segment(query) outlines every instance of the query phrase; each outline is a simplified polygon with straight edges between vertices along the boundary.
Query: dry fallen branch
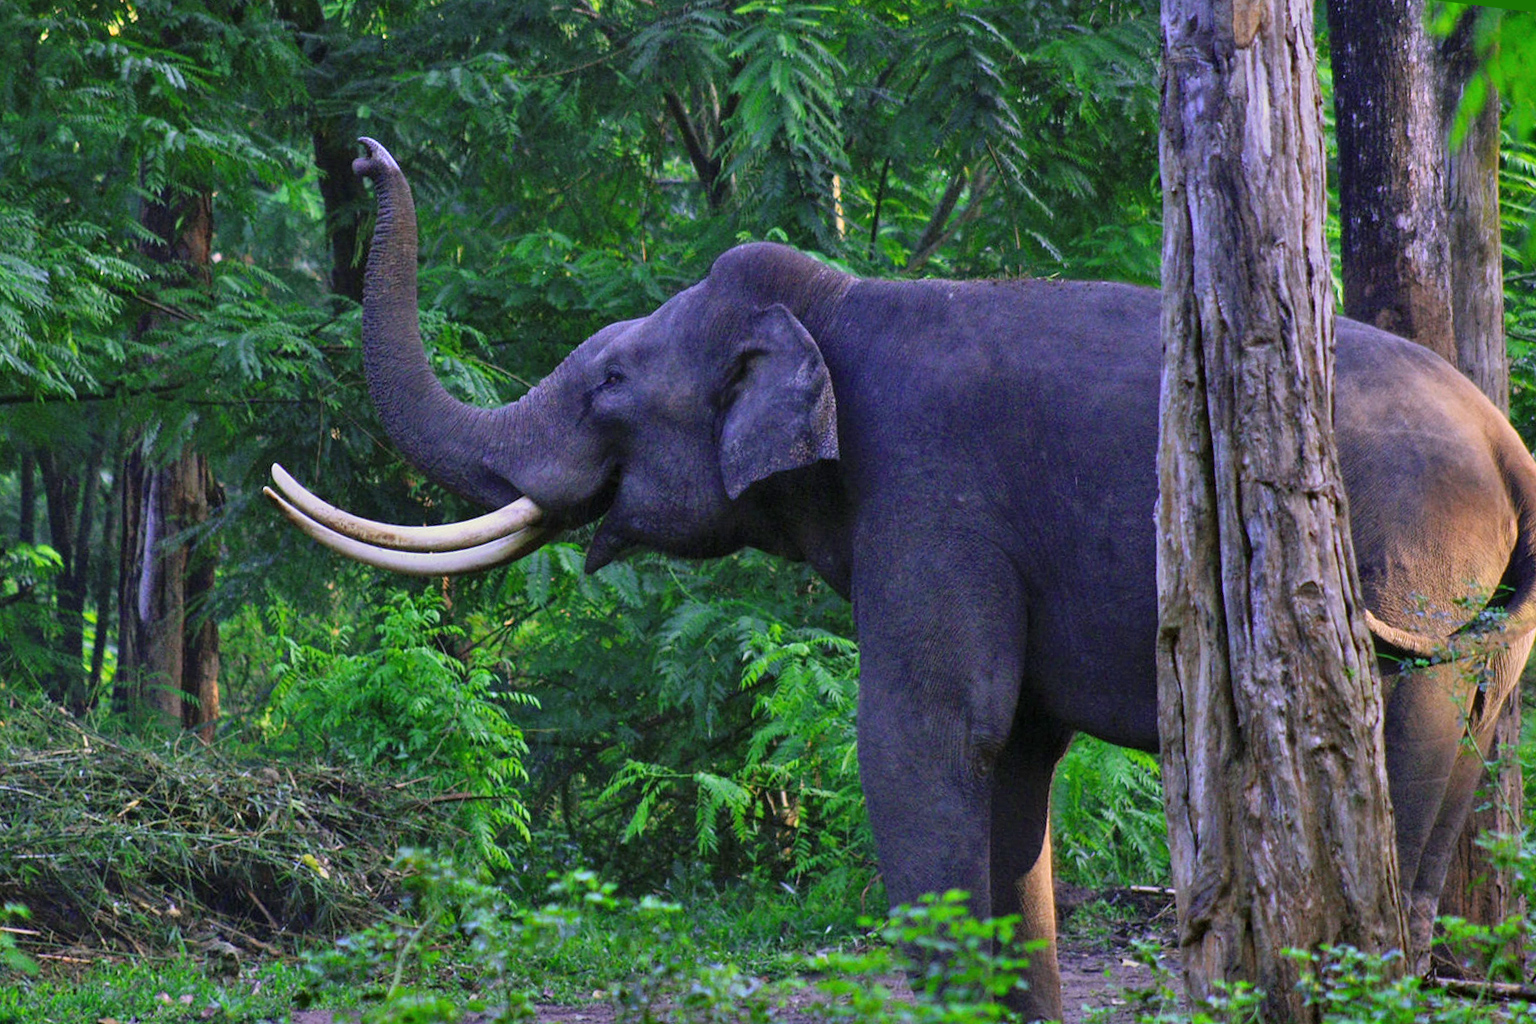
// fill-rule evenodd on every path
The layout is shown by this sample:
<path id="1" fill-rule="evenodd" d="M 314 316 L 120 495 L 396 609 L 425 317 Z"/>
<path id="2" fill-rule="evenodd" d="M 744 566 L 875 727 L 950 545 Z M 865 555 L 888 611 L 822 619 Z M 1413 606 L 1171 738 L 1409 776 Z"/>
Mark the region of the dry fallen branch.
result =
<path id="1" fill-rule="evenodd" d="M 1508 1002 L 1527 1002 L 1536 1003 L 1536 988 L 1515 983 L 1480 981 L 1434 976 L 1429 979 L 1430 984 L 1452 995 L 1482 999 L 1491 999 Z"/>

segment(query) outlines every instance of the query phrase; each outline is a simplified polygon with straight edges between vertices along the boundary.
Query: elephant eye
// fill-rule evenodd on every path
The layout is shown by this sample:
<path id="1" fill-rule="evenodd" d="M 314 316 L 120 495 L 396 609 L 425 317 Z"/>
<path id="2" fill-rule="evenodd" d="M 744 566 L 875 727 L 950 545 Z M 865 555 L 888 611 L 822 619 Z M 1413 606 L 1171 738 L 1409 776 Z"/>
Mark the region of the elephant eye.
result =
<path id="1" fill-rule="evenodd" d="M 624 381 L 624 376 L 618 369 L 610 369 L 602 382 L 599 386 L 599 390 L 611 388 Z"/>

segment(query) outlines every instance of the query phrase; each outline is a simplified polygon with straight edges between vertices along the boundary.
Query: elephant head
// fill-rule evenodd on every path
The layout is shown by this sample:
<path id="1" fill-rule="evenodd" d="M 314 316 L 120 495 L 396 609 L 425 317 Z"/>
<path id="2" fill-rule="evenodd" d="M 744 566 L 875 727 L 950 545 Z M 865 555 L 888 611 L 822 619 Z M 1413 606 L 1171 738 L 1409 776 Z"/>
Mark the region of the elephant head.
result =
<path id="1" fill-rule="evenodd" d="M 471 522 L 433 527 L 402 527 L 362 520 L 325 504 L 276 465 L 267 495 L 307 534 L 347 556 L 390 570 L 433 576 L 485 568 L 523 557 L 562 529 L 602 519 L 587 556 L 589 572 L 638 544 L 686 557 L 715 556 L 748 544 L 789 554 L 750 492 L 771 476 L 837 458 L 836 407 L 828 371 L 817 345 L 796 314 L 845 288 L 852 279 L 781 246 L 744 246 L 722 256 L 708 278 L 674 297 L 647 317 L 612 324 L 587 339 L 522 399 L 497 409 L 481 409 L 453 398 L 435 377 L 423 351 L 418 323 L 416 218 L 411 193 L 399 166 L 381 144 L 363 138 L 368 155 L 354 162 L 354 171 L 375 181 L 379 212 L 366 277 L 362 327 L 366 376 L 371 398 L 394 444 L 434 482 L 496 511 Z"/>

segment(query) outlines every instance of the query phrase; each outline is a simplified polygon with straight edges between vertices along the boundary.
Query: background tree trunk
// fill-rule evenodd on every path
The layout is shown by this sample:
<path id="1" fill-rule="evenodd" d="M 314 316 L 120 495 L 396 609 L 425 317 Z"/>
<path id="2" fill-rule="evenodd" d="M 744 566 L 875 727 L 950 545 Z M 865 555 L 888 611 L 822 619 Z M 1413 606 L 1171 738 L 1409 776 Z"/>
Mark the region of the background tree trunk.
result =
<path id="1" fill-rule="evenodd" d="M 1424 0 L 1328 0 L 1328 16 L 1333 62 L 1337 139 L 1340 163 L 1341 251 L 1346 314 L 1416 341 L 1455 363 L 1456 345 L 1452 319 L 1452 279 L 1445 193 L 1444 138 L 1435 50 L 1423 26 Z"/>
<path id="2" fill-rule="evenodd" d="M 120 579 L 119 673 L 123 678 L 113 697 L 120 708 L 134 702 L 156 709 L 163 718 L 210 740 L 218 706 L 218 632 L 208 613 L 217 553 L 198 529 L 221 501 L 205 456 L 186 449 L 160 467 L 152 467 L 136 445 L 123 466 L 122 556 L 125 570 Z M 158 262 L 177 265 L 190 281 L 208 282 L 213 230 L 211 193 L 199 192 L 147 203 L 141 219 L 158 240 L 145 249 Z M 138 325 L 141 336 L 153 328 L 157 314 L 147 314 Z"/>
<path id="3" fill-rule="evenodd" d="M 35 525 L 36 493 L 36 457 L 31 451 L 21 453 L 20 466 L 18 525 L 18 541 L 24 544 L 36 544 Z"/>
<path id="4" fill-rule="evenodd" d="M 1268 1021 L 1321 1019 L 1295 992 L 1296 966 L 1281 951 L 1343 942 L 1378 953 L 1403 946 L 1404 930 L 1382 744 L 1383 710 L 1370 639 L 1364 623 L 1331 422 L 1333 315 L 1326 241 L 1323 138 L 1310 5 L 1276 0 L 1164 0 L 1161 156 L 1164 196 L 1164 366 L 1159 457 L 1159 724 L 1182 957 L 1191 997 L 1203 1001 L 1218 981 L 1250 980 L 1265 991 Z"/>
<path id="5" fill-rule="evenodd" d="M 1452 146 L 1452 128 L 1463 90 L 1477 69 L 1476 36 L 1479 18 L 1498 18 L 1498 11 L 1470 7 L 1452 35 L 1436 46 L 1424 28 L 1424 5 L 1418 0 L 1328 0 L 1339 143 L 1345 313 L 1419 341 L 1459 367 L 1501 410 L 1508 411 L 1508 360 L 1505 346 L 1502 259 L 1498 194 L 1499 101 L 1492 94 L 1460 143 Z M 1510 834 L 1520 829 L 1523 779 L 1513 758 L 1501 766 L 1488 795 L 1467 823 L 1440 902 L 1440 910 L 1488 926 L 1518 910 L 1512 877 L 1497 870 L 1475 840 L 1484 830 Z M 1495 752 L 1513 750 L 1520 732 L 1519 700 L 1511 700 L 1495 732 Z"/>

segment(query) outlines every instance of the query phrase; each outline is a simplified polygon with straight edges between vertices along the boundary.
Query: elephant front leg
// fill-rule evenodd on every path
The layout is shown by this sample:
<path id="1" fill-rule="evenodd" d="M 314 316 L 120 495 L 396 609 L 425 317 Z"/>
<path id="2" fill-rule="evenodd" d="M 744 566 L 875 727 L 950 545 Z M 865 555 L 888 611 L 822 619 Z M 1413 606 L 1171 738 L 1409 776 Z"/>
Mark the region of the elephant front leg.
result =
<path id="1" fill-rule="evenodd" d="M 1042 940 L 1046 946 L 1030 955 L 1025 988 L 1007 999 L 1027 1020 L 1060 1018 L 1059 976 L 1054 953 L 1054 908 L 1046 826 L 1051 765 L 1061 746 L 1026 758 L 1011 738 L 1022 675 L 1018 653 L 995 640 L 1020 636 L 1023 630 L 993 633 L 991 646 L 975 634 L 941 645 L 907 637 L 907 643 L 888 643 L 890 619 L 879 629 L 860 629 L 862 664 L 859 715 L 859 751 L 861 776 L 886 888 L 893 905 L 916 903 L 924 894 L 964 889 L 976 917 L 1023 913 L 1018 944 Z M 956 609 L 976 608 L 957 600 Z"/>
<path id="2" fill-rule="evenodd" d="M 880 696 L 880 688 L 863 685 L 860 707 L 860 768 L 883 876 L 892 905 L 914 904 L 925 894 L 960 889 L 969 894 L 972 911 L 977 917 L 1021 915 L 1014 948 L 1002 952 L 1027 959 L 1022 988 L 1007 995 L 1005 1002 L 1026 1021 L 1061 1019 L 1060 979 L 1056 953 L 1056 928 L 1048 822 L 1050 766 L 1055 760 L 1038 753 L 1028 771 L 1012 753 L 1000 756 L 991 740 L 977 744 L 974 736 L 913 707 L 908 701 Z"/>

